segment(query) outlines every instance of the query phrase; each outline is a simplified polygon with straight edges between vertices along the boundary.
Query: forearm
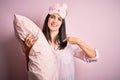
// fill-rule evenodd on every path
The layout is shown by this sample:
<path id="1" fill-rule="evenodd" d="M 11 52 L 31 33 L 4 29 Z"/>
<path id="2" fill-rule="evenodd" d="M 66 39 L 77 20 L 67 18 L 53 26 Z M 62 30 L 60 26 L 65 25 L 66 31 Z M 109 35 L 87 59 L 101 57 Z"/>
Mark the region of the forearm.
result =
<path id="1" fill-rule="evenodd" d="M 26 61 L 26 65 L 28 71 L 29 69 L 28 68 L 29 58 L 29 54 L 30 50 L 24 43 L 24 51 L 23 52 L 25 53 Z"/>
<path id="2" fill-rule="evenodd" d="M 77 45 L 85 52 L 88 57 L 92 58 L 96 57 L 96 52 L 93 48 L 88 45 L 83 41 L 79 39 L 77 39 Z"/>

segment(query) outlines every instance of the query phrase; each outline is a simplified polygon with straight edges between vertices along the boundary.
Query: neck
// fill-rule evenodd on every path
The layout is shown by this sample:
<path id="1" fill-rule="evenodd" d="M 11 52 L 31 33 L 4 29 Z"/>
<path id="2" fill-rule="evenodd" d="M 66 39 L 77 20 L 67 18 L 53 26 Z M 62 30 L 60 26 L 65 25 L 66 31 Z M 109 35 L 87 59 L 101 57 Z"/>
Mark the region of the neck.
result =
<path id="1" fill-rule="evenodd" d="M 53 43 L 55 39 L 59 32 L 60 31 L 50 31 L 51 40 Z"/>

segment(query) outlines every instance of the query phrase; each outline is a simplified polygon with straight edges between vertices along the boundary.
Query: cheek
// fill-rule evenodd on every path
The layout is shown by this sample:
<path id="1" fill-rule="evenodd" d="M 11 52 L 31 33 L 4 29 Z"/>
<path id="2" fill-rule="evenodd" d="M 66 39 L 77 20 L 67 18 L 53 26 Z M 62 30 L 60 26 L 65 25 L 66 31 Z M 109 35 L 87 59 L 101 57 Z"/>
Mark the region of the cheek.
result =
<path id="1" fill-rule="evenodd" d="M 59 24 L 60 27 L 62 24 L 62 22 L 57 23 Z"/>
<path id="2" fill-rule="evenodd" d="M 50 24 L 51 26 L 51 21 L 49 19 L 47 24 L 49 28 Z"/>

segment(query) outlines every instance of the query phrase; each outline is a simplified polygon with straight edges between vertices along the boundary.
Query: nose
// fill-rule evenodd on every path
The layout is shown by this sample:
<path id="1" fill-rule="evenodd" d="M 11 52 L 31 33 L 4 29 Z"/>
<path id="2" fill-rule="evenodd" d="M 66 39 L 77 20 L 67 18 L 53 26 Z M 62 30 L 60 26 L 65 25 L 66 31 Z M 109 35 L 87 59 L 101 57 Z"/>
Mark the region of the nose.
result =
<path id="1" fill-rule="evenodd" d="M 57 18 L 54 18 L 54 22 L 57 22 Z"/>

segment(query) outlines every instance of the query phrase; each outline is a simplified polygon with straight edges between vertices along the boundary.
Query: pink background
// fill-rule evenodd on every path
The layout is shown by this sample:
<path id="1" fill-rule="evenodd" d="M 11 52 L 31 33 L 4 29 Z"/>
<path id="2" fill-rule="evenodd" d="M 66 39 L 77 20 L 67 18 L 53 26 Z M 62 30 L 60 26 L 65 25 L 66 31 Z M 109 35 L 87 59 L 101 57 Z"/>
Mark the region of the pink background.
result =
<path id="1" fill-rule="evenodd" d="M 31 19 L 38 25 L 42 28 L 43 23 L 46 15 L 47 15 L 48 7 L 53 4 L 56 3 L 64 3 L 64 2 L 68 4 L 68 14 L 66 18 L 67 29 L 67 33 L 78 37 L 86 41 L 92 46 L 98 49 L 100 56 L 99 61 L 96 63 L 92 63 L 88 64 L 78 59 L 75 59 L 76 76 L 76 80 L 120 80 L 120 28 L 120 0 L 69 0 L 0 0 L 0 80 L 26 80 L 27 78 L 27 74 L 25 70 L 25 58 L 23 54 L 22 56 L 22 52 L 19 44 L 14 35 L 13 22 L 13 16 L 16 12 L 16 14 L 20 14 L 28 17 Z"/>

